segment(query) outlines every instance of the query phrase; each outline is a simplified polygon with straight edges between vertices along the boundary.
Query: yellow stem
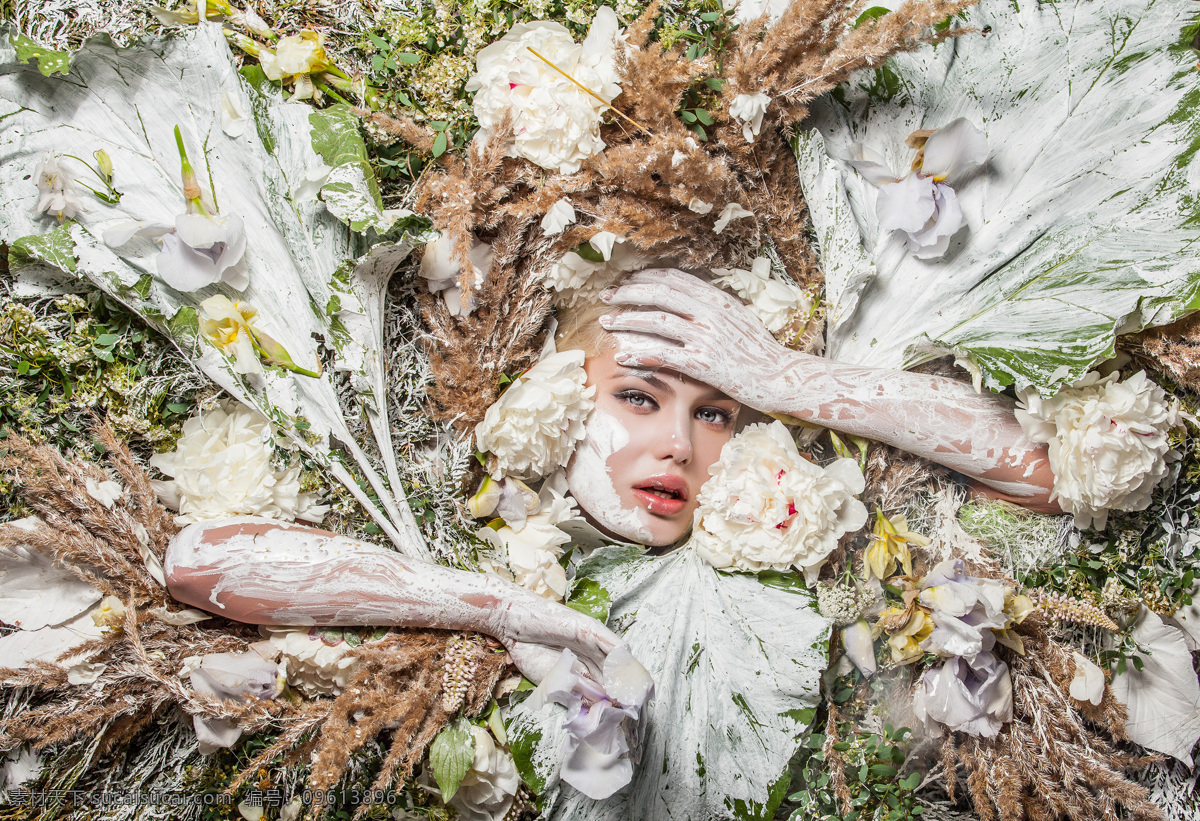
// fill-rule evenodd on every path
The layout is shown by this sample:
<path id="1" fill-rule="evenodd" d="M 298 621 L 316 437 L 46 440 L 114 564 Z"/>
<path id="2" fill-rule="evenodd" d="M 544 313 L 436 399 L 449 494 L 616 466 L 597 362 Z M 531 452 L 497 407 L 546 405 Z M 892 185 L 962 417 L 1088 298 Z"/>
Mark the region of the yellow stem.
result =
<path id="1" fill-rule="evenodd" d="M 528 50 L 572 83 L 585 92 L 599 101 L 614 112 L 628 121 L 648 135 L 652 135 L 649 129 L 611 105 L 611 104 L 579 82 L 534 49 L 528 46 Z"/>

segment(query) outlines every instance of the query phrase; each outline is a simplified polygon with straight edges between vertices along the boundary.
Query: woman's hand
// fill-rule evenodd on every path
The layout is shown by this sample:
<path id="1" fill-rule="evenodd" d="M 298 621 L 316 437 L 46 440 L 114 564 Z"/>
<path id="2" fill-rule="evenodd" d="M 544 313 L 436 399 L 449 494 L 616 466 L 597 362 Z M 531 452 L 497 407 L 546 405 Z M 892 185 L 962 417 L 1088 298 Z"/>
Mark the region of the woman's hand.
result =
<path id="1" fill-rule="evenodd" d="M 733 296 L 684 272 L 672 269 L 648 269 L 630 276 L 621 287 L 601 297 L 612 306 L 636 306 L 637 310 L 601 317 L 601 325 L 615 335 L 621 348 L 615 359 L 620 366 L 667 368 L 714 387 L 743 404 L 764 412 L 780 412 L 800 388 L 793 384 L 803 357 L 778 343 L 750 309 Z"/>

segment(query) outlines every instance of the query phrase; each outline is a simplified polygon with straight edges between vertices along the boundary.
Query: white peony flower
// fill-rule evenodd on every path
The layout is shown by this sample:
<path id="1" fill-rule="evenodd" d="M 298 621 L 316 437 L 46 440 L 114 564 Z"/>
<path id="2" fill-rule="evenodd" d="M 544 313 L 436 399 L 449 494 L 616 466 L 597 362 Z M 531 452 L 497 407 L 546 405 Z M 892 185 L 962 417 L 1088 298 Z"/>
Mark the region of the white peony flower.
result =
<path id="1" fill-rule="evenodd" d="M 473 724 L 471 728 L 474 739 L 474 760 L 448 803 L 455 808 L 465 821 L 499 821 L 507 815 L 519 787 L 520 781 L 513 758 L 507 750 L 496 745 L 489 732 Z"/>
<path id="2" fill-rule="evenodd" d="M 350 654 L 351 646 L 344 640 L 332 643 L 323 636 L 319 628 L 292 628 L 262 627 L 261 631 L 269 636 L 270 644 L 280 652 L 280 661 L 284 668 L 288 684 L 296 688 L 306 696 L 340 695 L 359 666 L 358 658 Z"/>
<path id="3" fill-rule="evenodd" d="M 567 583 L 565 570 L 559 563 L 565 545 L 570 542 L 570 536 L 557 525 L 580 518 L 573 501 L 552 490 L 543 488 L 537 511 L 527 516 L 522 527 L 507 523 L 496 530 L 489 526 L 478 529 L 477 535 L 505 555 L 514 581 L 541 596 L 556 601 L 562 601 L 566 595 Z"/>
<path id="4" fill-rule="evenodd" d="M 176 520 L 180 524 L 239 515 L 260 516 L 291 521 L 298 518 L 318 523 L 329 507 L 315 504 L 312 494 L 300 493 L 298 465 L 277 471 L 273 465 L 272 433 L 270 423 L 255 411 L 235 403 L 227 404 L 191 418 L 184 423 L 183 432 L 174 451 L 153 455 L 149 464 L 171 477 L 171 481 L 153 483 L 162 502 L 180 512 Z"/>
<path id="5" fill-rule="evenodd" d="M 598 300 L 600 292 L 612 285 L 622 274 L 643 268 L 648 260 L 636 252 L 632 244 L 609 232 L 600 232 L 588 242 L 601 257 L 602 261 L 589 260 L 574 251 L 568 252 L 542 275 L 542 283 L 556 292 L 556 302 L 561 305 L 573 306 L 581 302 L 592 302 Z"/>
<path id="6" fill-rule="evenodd" d="M 1052 500 L 1056 498 L 1064 511 L 1074 514 L 1076 527 L 1105 528 L 1108 510 L 1142 511 L 1150 504 L 1152 491 L 1167 474 L 1168 431 L 1181 424 L 1177 399 L 1168 400 L 1164 391 L 1140 372 L 1121 383 L 1116 372 L 1103 378 L 1093 371 L 1076 384 L 1047 399 L 1030 390 L 1020 390 L 1017 417 L 1027 437 L 1036 442 L 1049 443 L 1049 460 L 1055 479 Z"/>
<path id="7" fill-rule="evenodd" d="M 748 217 L 753 217 L 753 213 L 736 203 L 728 203 L 719 214 L 714 226 L 714 232 L 718 234 L 722 233 L 731 221 Z"/>
<path id="8" fill-rule="evenodd" d="M 739 94 L 729 107 L 730 116 L 742 124 L 744 137 L 748 143 L 753 143 L 760 131 L 765 112 L 771 98 L 763 92 L 751 95 Z"/>
<path id="9" fill-rule="evenodd" d="M 754 571 L 794 567 L 804 573 L 807 585 L 815 584 L 822 566 L 842 535 L 862 527 L 868 518 L 865 506 L 853 496 L 864 491 L 865 479 L 853 459 L 840 459 L 824 469 L 804 460 L 783 423 L 777 422 L 750 426 L 723 447 L 720 460 L 710 468 L 711 479 L 701 488 L 692 542 L 701 556 L 715 567 Z"/>
<path id="10" fill-rule="evenodd" d="M 767 257 L 759 257 L 753 262 L 751 270 L 714 268 L 712 272 L 718 276 L 713 280 L 714 284 L 729 288 L 748 304 L 769 331 L 775 333 L 785 327 L 797 311 L 808 313 L 812 308 L 811 298 L 793 283 L 771 277 L 771 264 Z"/>
<path id="11" fill-rule="evenodd" d="M 34 213 L 46 213 L 55 216 L 58 221 L 74 218 L 77 213 L 87 210 L 84 206 L 84 192 L 80 190 L 73 176 L 64 169 L 59 156 L 44 153 L 34 172 L 34 180 L 39 192 L 39 199 L 34 209 Z"/>
<path id="12" fill-rule="evenodd" d="M 594 387 L 585 387 L 584 352 L 577 350 L 548 355 L 515 380 L 487 411 L 483 420 L 476 427 L 476 437 L 479 449 L 495 456 L 494 478 L 511 475 L 522 478 L 541 477 L 566 464 L 576 445 L 584 436 L 584 422 L 593 405 Z"/>
<path id="13" fill-rule="evenodd" d="M 526 159 L 542 167 L 562 173 L 576 173 L 583 160 L 600 152 L 605 146 L 599 134 L 600 117 L 607 106 L 562 75 L 556 67 L 609 104 L 620 92 L 615 54 L 620 37 L 618 19 L 610 7 L 600 6 L 585 42 L 576 45 L 567 29 L 555 22 L 539 21 L 516 25 L 501 39 L 478 52 L 477 71 L 467 82 L 466 91 L 475 91 L 474 109 L 481 126 L 477 139 L 484 140 L 511 111 L 514 136 L 508 155 Z M 547 59 L 541 60 L 531 49 Z"/>
<path id="14" fill-rule="evenodd" d="M 549 209 L 541 221 L 540 225 L 544 234 L 550 236 L 561 234 L 567 226 L 577 221 L 577 216 L 574 207 L 568 199 L 564 198 L 555 202 Z"/>

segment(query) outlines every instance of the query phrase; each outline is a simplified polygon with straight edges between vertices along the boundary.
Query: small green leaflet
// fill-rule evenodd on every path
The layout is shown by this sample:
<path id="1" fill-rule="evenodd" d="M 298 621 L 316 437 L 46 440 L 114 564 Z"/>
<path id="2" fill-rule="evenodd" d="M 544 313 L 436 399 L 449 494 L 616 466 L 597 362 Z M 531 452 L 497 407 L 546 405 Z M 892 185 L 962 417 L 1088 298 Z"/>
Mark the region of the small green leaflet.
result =
<path id="1" fill-rule="evenodd" d="M 70 53 L 65 51 L 56 51 L 42 46 L 25 35 L 14 33 L 10 37 L 10 42 L 16 50 L 18 61 L 25 63 L 35 59 L 39 70 L 44 76 L 49 77 L 56 73 L 65 75 L 69 73 Z"/>
<path id="2" fill-rule="evenodd" d="M 591 579 L 583 578 L 576 581 L 566 602 L 567 606 L 603 622 L 607 619 L 611 603 L 611 598 L 608 592 L 597 582 Z"/>
<path id="3" fill-rule="evenodd" d="M 454 723 L 446 726 L 435 738 L 430 748 L 429 758 L 435 779 L 442 793 L 443 800 L 448 801 L 456 792 L 463 778 L 469 770 L 474 758 L 474 740 L 470 724 L 465 718 L 460 718 Z"/>

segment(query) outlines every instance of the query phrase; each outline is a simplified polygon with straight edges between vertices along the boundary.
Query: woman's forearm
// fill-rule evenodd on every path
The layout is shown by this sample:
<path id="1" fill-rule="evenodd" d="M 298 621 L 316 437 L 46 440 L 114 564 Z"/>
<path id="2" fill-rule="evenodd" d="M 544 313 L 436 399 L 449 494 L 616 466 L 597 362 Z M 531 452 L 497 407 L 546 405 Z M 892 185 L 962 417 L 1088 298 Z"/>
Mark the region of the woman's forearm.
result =
<path id="1" fill-rule="evenodd" d="M 271 520 L 243 517 L 195 524 L 186 528 L 171 541 L 165 564 L 169 591 L 176 600 L 235 620 L 253 624 L 398 626 L 477 631 L 493 636 L 511 649 L 517 645 L 538 644 L 551 648 L 569 647 L 582 657 L 599 664 L 619 640 L 599 622 L 496 577 L 414 561 L 388 549 L 300 525 L 289 525 Z"/>
<path id="2" fill-rule="evenodd" d="M 883 442 L 973 477 L 1003 497 L 1045 512 L 1061 512 L 1049 499 L 1053 481 L 1046 445 L 1032 442 L 1024 434 L 1014 414 L 1015 404 L 1005 396 L 976 393 L 969 384 L 942 377 L 899 371 L 851 366 L 801 354 L 792 354 L 781 361 L 779 380 L 786 388 L 776 396 L 779 411 L 840 432 Z"/>

